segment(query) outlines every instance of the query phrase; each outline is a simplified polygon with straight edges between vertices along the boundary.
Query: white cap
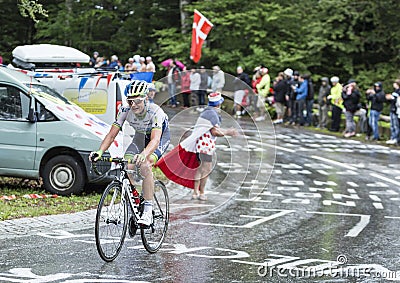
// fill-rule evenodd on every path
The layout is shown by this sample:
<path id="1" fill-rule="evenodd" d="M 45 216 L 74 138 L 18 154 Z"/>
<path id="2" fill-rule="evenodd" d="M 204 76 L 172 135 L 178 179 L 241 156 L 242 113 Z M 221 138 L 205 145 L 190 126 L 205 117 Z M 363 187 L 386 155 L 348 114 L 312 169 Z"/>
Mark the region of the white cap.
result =
<path id="1" fill-rule="evenodd" d="M 137 54 L 133 56 L 133 58 L 135 62 L 139 62 L 140 58 L 140 55 L 137 55 Z"/>
<path id="2" fill-rule="evenodd" d="M 293 70 L 289 68 L 287 68 L 284 72 L 285 75 L 292 77 L 293 75 Z"/>
<path id="3" fill-rule="evenodd" d="M 150 56 L 148 56 L 147 55 L 146 60 L 152 60 L 152 57 Z"/>
<path id="4" fill-rule="evenodd" d="M 331 77 L 330 81 L 333 83 L 338 83 L 339 81 L 339 77 L 335 76 Z"/>

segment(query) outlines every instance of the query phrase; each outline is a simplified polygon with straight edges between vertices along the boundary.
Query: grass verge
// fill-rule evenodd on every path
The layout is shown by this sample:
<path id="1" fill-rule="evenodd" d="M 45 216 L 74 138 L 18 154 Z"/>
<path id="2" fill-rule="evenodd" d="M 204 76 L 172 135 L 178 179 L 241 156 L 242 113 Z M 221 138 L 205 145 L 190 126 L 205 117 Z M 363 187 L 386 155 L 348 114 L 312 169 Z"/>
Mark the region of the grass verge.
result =
<path id="1" fill-rule="evenodd" d="M 15 196 L 15 199 L 8 200 L 4 199 L 0 199 L 0 221 L 21 218 L 56 214 L 71 213 L 96 208 L 101 195 L 100 193 L 93 192 L 89 194 L 84 194 L 80 196 L 59 197 L 49 198 L 38 198 L 36 199 L 26 198 L 26 195 L 33 194 L 46 195 L 50 195 L 43 190 L 38 182 L 14 178 L 0 177 L 0 198 L 3 196 Z"/>
<path id="2" fill-rule="evenodd" d="M 25 195 L 33 194 L 46 195 L 51 195 L 43 190 L 40 183 L 38 181 L 16 178 L 0 177 L 0 198 L 3 196 L 15 196 L 15 199 L 5 200 L 7 199 L 0 199 L 0 221 L 20 218 L 69 213 L 72 213 L 96 208 L 101 196 L 102 191 L 96 190 L 98 191 L 88 192 L 78 196 L 73 195 L 68 197 L 60 196 L 53 198 L 40 198 L 36 199 L 26 198 Z M 165 183 L 167 179 L 163 173 L 158 168 L 153 171 L 155 178 L 164 182 Z"/>

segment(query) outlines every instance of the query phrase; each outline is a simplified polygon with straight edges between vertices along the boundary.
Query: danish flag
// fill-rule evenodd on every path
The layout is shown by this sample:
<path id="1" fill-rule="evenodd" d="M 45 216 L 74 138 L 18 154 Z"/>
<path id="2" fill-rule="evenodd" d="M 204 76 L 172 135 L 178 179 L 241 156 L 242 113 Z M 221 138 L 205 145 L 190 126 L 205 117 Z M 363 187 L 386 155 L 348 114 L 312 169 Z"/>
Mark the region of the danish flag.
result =
<path id="1" fill-rule="evenodd" d="M 195 8 L 194 13 L 194 18 L 192 30 L 192 41 L 191 46 L 190 59 L 191 59 L 196 63 L 200 60 L 201 56 L 201 50 L 203 43 L 213 26 L 213 24 L 197 10 Z"/>

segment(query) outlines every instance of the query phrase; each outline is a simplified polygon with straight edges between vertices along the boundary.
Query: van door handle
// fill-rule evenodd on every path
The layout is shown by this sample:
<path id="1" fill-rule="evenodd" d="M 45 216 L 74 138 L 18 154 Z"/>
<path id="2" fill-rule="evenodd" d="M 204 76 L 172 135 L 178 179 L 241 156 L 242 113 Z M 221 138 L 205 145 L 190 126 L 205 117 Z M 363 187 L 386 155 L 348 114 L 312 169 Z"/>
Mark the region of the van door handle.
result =
<path id="1" fill-rule="evenodd" d="M 44 141 L 44 138 L 40 138 L 39 141 L 42 142 Z"/>

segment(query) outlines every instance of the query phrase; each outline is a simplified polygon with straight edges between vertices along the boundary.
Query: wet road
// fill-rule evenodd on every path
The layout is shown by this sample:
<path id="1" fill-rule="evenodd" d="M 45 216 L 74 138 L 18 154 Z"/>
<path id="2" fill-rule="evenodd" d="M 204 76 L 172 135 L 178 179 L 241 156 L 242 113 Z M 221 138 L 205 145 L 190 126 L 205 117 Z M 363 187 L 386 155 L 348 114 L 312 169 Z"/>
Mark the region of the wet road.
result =
<path id="1" fill-rule="evenodd" d="M 400 150 L 375 144 L 343 139 L 294 128 L 276 127 L 275 131 L 269 123 L 253 124 L 245 119 L 237 121 L 225 118 L 224 126 L 232 125 L 242 129 L 244 136 L 237 138 L 219 139 L 215 169 L 207 186 L 209 201 L 190 201 L 190 191 L 172 184 L 168 185 L 171 198 L 171 220 L 167 237 L 163 248 L 156 254 L 150 255 L 142 247 L 140 237 L 128 238 L 119 257 L 112 263 L 103 263 L 97 253 L 94 240 L 94 228 L 90 226 L 60 228 L 54 231 L 50 228 L 38 233 L 0 239 L 0 282 L 387 282 L 391 280 L 400 280 L 400 208 L 400 172 L 399 165 Z M 179 139 L 180 133 L 192 124 L 187 115 L 174 117 L 174 145 Z"/>

